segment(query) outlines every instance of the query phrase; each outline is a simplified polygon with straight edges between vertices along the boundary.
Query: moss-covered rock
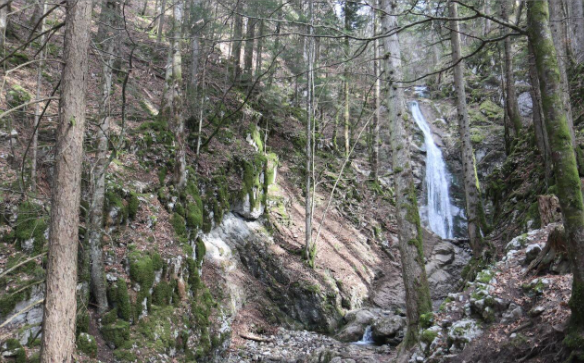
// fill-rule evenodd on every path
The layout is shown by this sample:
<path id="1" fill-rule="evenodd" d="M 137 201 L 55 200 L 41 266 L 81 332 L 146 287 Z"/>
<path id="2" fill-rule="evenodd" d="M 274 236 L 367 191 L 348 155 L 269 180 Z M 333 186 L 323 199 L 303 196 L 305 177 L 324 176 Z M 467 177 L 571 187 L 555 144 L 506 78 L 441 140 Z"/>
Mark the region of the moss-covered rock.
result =
<path id="1" fill-rule="evenodd" d="M 106 325 L 102 326 L 101 330 L 103 338 L 108 342 L 113 344 L 115 348 L 123 347 L 125 342 L 130 339 L 130 324 L 127 322 L 122 320 L 118 320 L 111 324 Z"/>
<path id="2" fill-rule="evenodd" d="M 85 333 L 81 333 L 77 338 L 77 349 L 91 357 L 96 357 L 97 353 L 97 344 L 96 340 L 92 335 Z"/>
<path id="3" fill-rule="evenodd" d="M 41 253 L 46 242 L 46 237 L 45 233 L 48 227 L 47 221 L 48 219 L 42 207 L 32 202 L 23 202 L 18 209 L 18 215 L 14 232 L 16 239 L 19 244 L 20 249 L 26 252 L 36 254 Z"/>

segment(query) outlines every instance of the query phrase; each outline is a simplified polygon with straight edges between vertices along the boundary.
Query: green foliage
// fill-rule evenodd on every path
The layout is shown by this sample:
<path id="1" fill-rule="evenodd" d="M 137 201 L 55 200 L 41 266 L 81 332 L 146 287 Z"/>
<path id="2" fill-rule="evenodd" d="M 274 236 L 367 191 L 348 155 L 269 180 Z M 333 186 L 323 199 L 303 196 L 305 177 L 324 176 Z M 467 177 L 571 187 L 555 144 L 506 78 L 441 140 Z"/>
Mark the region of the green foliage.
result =
<path id="1" fill-rule="evenodd" d="M 127 362 L 133 362 L 137 360 L 137 357 L 135 353 L 130 350 L 122 349 L 116 349 L 113 354 L 116 360 L 116 361 Z"/>
<path id="2" fill-rule="evenodd" d="M 258 148 L 258 152 L 260 152 L 260 153 L 264 151 L 264 147 L 260 131 L 256 124 L 252 123 L 251 125 L 250 123 L 249 133 L 251 137 L 251 138 Z"/>
<path id="3" fill-rule="evenodd" d="M 23 64 L 29 61 L 29 58 L 27 54 L 23 53 L 15 52 L 7 61 L 15 66 L 18 66 Z"/>
<path id="4" fill-rule="evenodd" d="M 96 357 L 97 353 L 97 343 L 94 337 L 91 335 L 84 333 L 83 333 L 78 336 L 77 341 L 77 349 L 91 357 Z"/>
<path id="5" fill-rule="evenodd" d="M 433 325 L 434 320 L 434 316 L 433 312 L 430 312 L 420 315 L 420 326 L 423 328 L 428 328 Z"/>
<path id="6" fill-rule="evenodd" d="M 77 336 L 82 333 L 87 333 L 89 329 L 89 320 L 90 318 L 88 313 L 87 310 L 83 310 L 85 311 L 79 312 L 77 313 L 76 322 L 76 334 Z"/>
<path id="7" fill-rule="evenodd" d="M 201 263 L 202 264 L 204 257 L 206 253 L 206 247 L 204 242 L 201 238 L 197 238 L 196 245 L 196 261 L 200 267 Z"/>
<path id="8" fill-rule="evenodd" d="M 128 208 L 122 197 L 118 192 L 112 191 L 108 191 L 105 193 L 104 208 L 104 225 L 106 224 L 108 215 L 114 208 L 118 208 L 122 214 L 122 219 L 119 223 L 123 223 L 127 222 L 129 214 Z"/>
<path id="9" fill-rule="evenodd" d="M 420 338 L 421 341 L 429 345 L 430 344 L 431 344 L 438 335 L 438 333 L 434 331 L 430 330 L 424 330 L 421 335 Z"/>
<path id="10" fill-rule="evenodd" d="M 120 279 L 117 283 L 116 287 L 117 291 L 116 297 L 117 297 L 115 305 L 118 311 L 118 316 L 126 321 L 130 321 L 132 316 L 132 310 L 126 282 L 124 279 Z"/>
<path id="11" fill-rule="evenodd" d="M 496 104 L 490 100 L 487 100 L 480 104 L 479 108 L 480 112 L 486 116 L 491 120 L 495 120 L 496 121 L 501 120 L 503 119 L 504 111 L 502 107 Z"/>

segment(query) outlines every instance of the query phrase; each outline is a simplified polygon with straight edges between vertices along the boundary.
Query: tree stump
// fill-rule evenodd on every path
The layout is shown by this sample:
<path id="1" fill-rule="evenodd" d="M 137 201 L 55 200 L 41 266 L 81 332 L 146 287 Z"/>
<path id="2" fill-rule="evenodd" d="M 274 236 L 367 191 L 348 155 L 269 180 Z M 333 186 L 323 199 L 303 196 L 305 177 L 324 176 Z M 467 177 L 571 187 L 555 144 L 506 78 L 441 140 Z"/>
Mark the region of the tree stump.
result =
<path id="1" fill-rule="evenodd" d="M 526 277 L 530 272 L 535 270 L 535 274 L 538 275 L 542 273 L 549 273 L 563 274 L 569 272 L 569 266 L 567 258 L 567 252 L 564 228 L 562 225 L 558 225 L 550 232 L 545 246 L 534 260 L 530 264 L 525 273 Z"/>

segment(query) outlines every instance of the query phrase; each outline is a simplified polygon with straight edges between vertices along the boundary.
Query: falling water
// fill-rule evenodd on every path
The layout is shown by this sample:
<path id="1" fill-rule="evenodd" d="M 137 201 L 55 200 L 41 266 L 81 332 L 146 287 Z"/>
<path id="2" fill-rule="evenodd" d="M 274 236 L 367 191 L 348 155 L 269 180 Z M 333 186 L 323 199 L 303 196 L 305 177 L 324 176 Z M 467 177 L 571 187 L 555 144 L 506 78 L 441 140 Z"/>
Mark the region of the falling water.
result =
<path id="1" fill-rule="evenodd" d="M 435 144 L 430 127 L 423 115 L 420 109 L 418 102 L 414 101 L 411 104 L 411 110 L 416 123 L 423 133 L 426 147 L 426 177 L 427 203 L 427 217 L 430 229 L 442 238 L 453 238 L 453 221 L 452 206 L 449 194 L 449 175 L 440 148 Z"/>
<path id="2" fill-rule="evenodd" d="M 373 335 L 371 326 L 367 326 L 364 332 L 363 336 L 361 340 L 354 343 L 354 344 L 361 345 L 372 345 L 375 343 L 373 339 Z"/>

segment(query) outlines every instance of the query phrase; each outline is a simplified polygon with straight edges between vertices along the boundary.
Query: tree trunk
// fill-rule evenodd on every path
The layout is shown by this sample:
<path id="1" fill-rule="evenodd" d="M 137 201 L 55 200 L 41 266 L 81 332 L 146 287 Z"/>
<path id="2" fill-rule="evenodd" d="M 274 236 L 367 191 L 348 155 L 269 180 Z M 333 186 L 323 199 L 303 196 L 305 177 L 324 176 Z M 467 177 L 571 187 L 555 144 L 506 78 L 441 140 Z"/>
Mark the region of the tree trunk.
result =
<path id="1" fill-rule="evenodd" d="M 144 16 L 145 15 L 146 15 L 147 8 L 148 4 L 148 0 L 141 0 L 145 2 L 144 3 L 143 7 L 140 12 L 140 15 Z"/>
<path id="2" fill-rule="evenodd" d="M 9 7 L 12 0 L 0 0 L 0 50 L 4 55 L 4 49 L 6 34 L 8 26 L 8 17 Z"/>
<path id="3" fill-rule="evenodd" d="M 157 32 L 157 44 L 160 44 L 163 34 L 164 22 L 165 18 L 166 6 L 167 0 L 161 0 L 160 12 Z"/>
<path id="4" fill-rule="evenodd" d="M 254 44 L 255 31 L 256 21 L 252 19 L 248 19 L 246 33 L 246 40 L 244 52 L 244 77 L 246 82 L 250 82 L 252 77 L 253 62 Z"/>
<path id="5" fill-rule="evenodd" d="M 479 185 L 475 172 L 476 168 L 473 148 L 470 137 L 470 123 L 467 109 L 463 75 L 464 63 L 461 59 L 461 48 L 459 28 L 459 23 L 452 20 L 450 25 L 451 31 L 452 63 L 460 62 L 454 68 L 454 76 L 455 88 L 457 95 L 457 109 L 460 135 L 462 146 L 463 179 L 465 188 L 467 221 L 470 243 L 475 258 L 479 258 L 483 248 L 481 241 L 482 228 L 481 213 L 482 209 Z M 449 16 L 452 18 L 457 18 L 457 4 L 449 0 Z"/>
<path id="6" fill-rule="evenodd" d="M 200 44 L 199 37 L 200 27 L 197 23 L 200 17 L 199 15 L 200 7 L 200 1 L 196 0 L 190 0 L 190 5 L 189 24 L 191 40 L 191 56 L 188 79 L 187 94 L 187 102 L 190 116 L 194 116 L 197 112 L 196 107 L 197 102 L 198 84 L 200 56 Z M 200 109 L 201 104 L 197 105 Z"/>
<path id="7" fill-rule="evenodd" d="M 504 57 L 505 79 L 506 88 L 505 107 L 515 133 L 515 137 L 517 138 L 521 135 L 522 123 L 522 119 L 519 110 L 515 86 L 515 80 L 513 72 L 513 59 L 511 38 L 507 37 L 504 41 L 504 45 L 505 53 Z M 508 22 L 511 11 L 511 3 L 508 1 L 501 1 L 501 16 L 504 21 Z M 505 32 L 509 32 L 506 29 Z"/>
<path id="8" fill-rule="evenodd" d="M 532 108 L 533 122 L 536 140 L 537 145 L 544 162 L 546 185 L 548 185 L 552 175 L 551 154 L 548 135 L 546 130 L 541 96 L 540 85 L 535 61 L 535 57 L 533 53 L 533 45 L 528 40 L 529 54 L 528 58 L 529 64 L 529 74 L 531 85 Z"/>
<path id="9" fill-rule="evenodd" d="M 345 149 L 344 147 L 345 156 L 348 156 L 350 149 L 350 103 L 349 80 L 349 66 L 346 62 L 344 65 L 344 72 L 343 76 L 344 82 L 344 135 Z M 344 22 L 345 20 L 345 32 L 350 32 L 351 28 L 349 19 L 348 15 L 348 1 L 344 2 L 345 9 L 344 11 L 345 17 Z M 349 38 L 345 36 L 344 43 L 345 57 L 348 59 L 350 56 L 350 47 Z"/>
<path id="10" fill-rule="evenodd" d="M 379 146 L 380 140 L 379 133 L 380 129 L 381 113 L 381 63 L 379 59 L 379 41 L 377 38 L 374 42 L 374 74 L 376 79 L 375 82 L 375 111 L 373 121 L 373 142 L 371 159 L 372 163 L 372 169 L 374 182 L 377 182 L 379 177 Z M 374 36 L 377 32 L 377 12 L 375 10 L 373 14 Z M 376 0 L 376 6 L 379 7 L 379 0 Z"/>
<path id="11" fill-rule="evenodd" d="M 255 73 L 257 78 L 261 73 L 262 63 L 263 44 L 264 42 L 263 36 L 264 38 L 265 28 L 265 24 L 263 20 L 261 20 L 259 24 L 259 32 L 257 41 L 256 54 L 256 58 Z"/>
<path id="12" fill-rule="evenodd" d="M 173 54 L 172 61 L 172 109 L 173 131 L 176 143 L 175 154 L 175 162 L 174 179 L 175 185 L 178 190 L 182 190 L 186 185 L 186 145 L 185 138 L 184 101 L 181 94 L 183 81 L 182 72 L 181 39 L 182 38 L 181 29 L 183 11 L 182 2 L 179 1 L 174 4 L 173 11 L 173 20 L 174 38 L 172 42 L 172 50 Z"/>
<path id="13" fill-rule="evenodd" d="M 37 102 L 35 105 L 35 115 L 33 127 L 31 164 L 31 173 L 30 180 L 32 193 L 36 192 L 37 182 L 37 164 L 38 142 L 38 129 L 40 121 L 41 107 L 41 103 Z M 41 51 L 39 54 L 39 61 L 37 67 L 37 80 L 36 99 L 37 101 L 41 99 L 42 85 L 42 75 L 44 64 L 45 51 Z M 41 16 L 44 15 L 47 10 L 47 5 L 46 0 L 42 0 L 41 7 Z M 44 17 L 40 25 L 40 33 L 44 32 L 45 30 L 46 19 Z M 40 43 L 44 44 L 46 40 L 46 34 L 41 37 Z"/>
<path id="14" fill-rule="evenodd" d="M 48 262 L 46 278 L 46 292 L 41 353 L 41 363 L 70 362 L 75 346 L 76 298 L 80 191 L 85 120 L 88 61 L 89 31 L 92 1 L 68 1 L 66 5 L 67 13 L 63 58 L 66 62 L 62 73 L 61 98 L 61 115 L 57 131 L 57 140 L 55 158 L 56 162 L 51 201 Z"/>
<path id="15" fill-rule="evenodd" d="M 559 202 L 562 211 L 569 255 L 572 266 L 573 278 L 572 294 L 569 305 L 572 311 L 571 324 L 576 328 L 580 330 L 584 323 L 584 208 L 581 187 L 581 182 L 579 177 L 573 144 L 571 140 L 569 125 L 563 108 L 564 104 L 560 63 L 556 54 L 550 24 L 548 2 L 544 0 L 530 0 L 528 4 L 528 26 L 529 38 L 533 45 L 537 69 L 539 76 L 543 108 L 553 158 L 555 178 Z"/>
<path id="16" fill-rule="evenodd" d="M 234 79 L 237 79 L 241 71 L 240 65 L 241 55 L 241 50 L 242 44 L 241 40 L 243 35 L 243 18 L 240 14 L 242 10 L 242 2 L 238 0 L 236 10 L 237 14 L 235 14 L 234 28 L 233 37 L 235 40 L 232 44 L 232 53 L 234 64 Z"/>
<path id="17" fill-rule="evenodd" d="M 388 106 L 391 125 L 391 136 L 392 156 L 397 212 L 399 247 L 401 256 L 404 285 L 406 292 L 407 321 L 408 325 L 405 339 L 403 344 L 406 349 L 413 347 L 418 341 L 419 321 L 421 315 L 431 311 L 432 307 L 424 263 L 422 232 L 415 191 L 414 179 L 411 166 L 410 145 L 410 132 L 411 122 L 407 122 L 409 118 L 404 112 L 404 98 L 403 91 L 396 82 L 402 77 L 400 45 L 397 33 L 383 39 L 386 55 L 387 53 L 386 71 L 388 75 Z M 381 6 L 385 13 L 381 17 L 381 33 L 386 33 L 397 27 L 397 18 L 386 14 L 398 14 L 397 0 L 381 0 Z"/>
<path id="18" fill-rule="evenodd" d="M 87 238 L 89 249 L 91 291 L 95 299 L 99 315 L 104 313 L 108 310 L 107 289 L 103 260 L 102 243 L 102 229 L 105 188 L 105 176 L 109 161 L 110 100 L 112 85 L 112 80 L 115 51 L 114 28 L 119 21 L 113 18 L 119 14 L 115 14 L 103 20 L 108 22 L 101 23 L 100 28 L 106 29 L 100 34 L 105 38 L 98 38 L 99 48 L 104 50 L 101 57 L 104 61 L 102 66 L 101 95 L 99 106 L 100 111 L 97 134 L 97 147 L 95 161 L 89 172 L 90 179 L 89 186 L 89 207 L 87 225 Z"/>
<path id="19" fill-rule="evenodd" d="M 313 24 L 314 20 L 313 5 L 313 0 L 309 0 L 309 14 L 310 24 L 308 28 L 308 36 L 304 43 L 307 45 L 306 59 L 307 63 L 307 97 L 306 104 L 307 114 L 306 137 L 306 169 L 305 192 L 305 256 L 311 266 L 314 267 L 316 255 L 316 247 L 313 242 L 312 235 L 313 204 L 312 195 L 313 186 L 312 173 L 313 164 L 312 163 L 312 142 L 313 96 L 312 92 L 313 88 L 314 60 L 314 29 Z"/>
<path id="20" fill-rule="evenodd" d="M 572 0 L 568 2 L 570 6 L 570 26 L 571 34 L 570 38 L 571 40 L 570 44 L 574 59 L 577 65 L 584 61 L 584 6 L 583 1 L 579 0 Z"/>

